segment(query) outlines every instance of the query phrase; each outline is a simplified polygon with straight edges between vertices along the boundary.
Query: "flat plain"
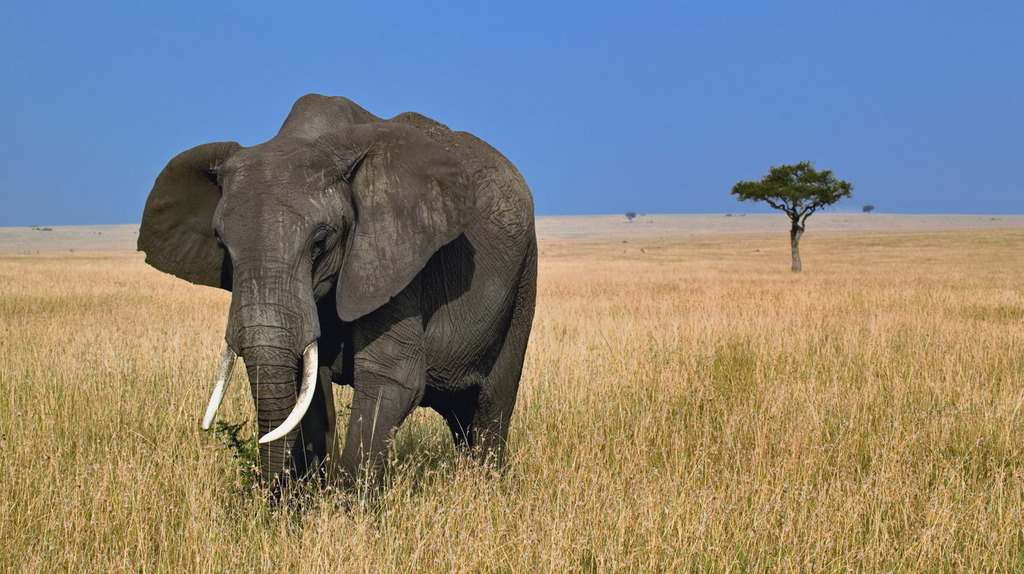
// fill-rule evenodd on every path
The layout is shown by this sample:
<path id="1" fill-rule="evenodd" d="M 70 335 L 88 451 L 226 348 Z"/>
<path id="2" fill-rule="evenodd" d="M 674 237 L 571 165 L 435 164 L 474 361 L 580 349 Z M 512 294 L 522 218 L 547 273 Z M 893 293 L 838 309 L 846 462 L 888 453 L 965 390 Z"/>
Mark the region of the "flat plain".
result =
<path id="1" fill-rule="evenodd" d="M 388 487 L 369 501 L 334 492 L 316 497 L 300 511 L 271 509 L 249 488 L 230 448 L 198 427 L 219 353 L 229 294 L 188 284 L 149 268 L 132 248 L 137 227 L 0 229 L 0 571 L 137 572 L 617 572 L 883 571 L 888 572 L 1022 571 L 1024 562 L 1024 216 L 907 216 L 828 213 L 812 216 L 802 243 L 804 273 L 791 274 L 786 220 L 778 215 L 670 215 L 539 218 L 540 270 L 538 307 L 505 469 L 498 473 L 458 458 L 438 415 L 420 409 L 396 435 Z M 252 421 L 252 404 L 242 371 L 232 385 L 220 418 L 230 422 Z"/>

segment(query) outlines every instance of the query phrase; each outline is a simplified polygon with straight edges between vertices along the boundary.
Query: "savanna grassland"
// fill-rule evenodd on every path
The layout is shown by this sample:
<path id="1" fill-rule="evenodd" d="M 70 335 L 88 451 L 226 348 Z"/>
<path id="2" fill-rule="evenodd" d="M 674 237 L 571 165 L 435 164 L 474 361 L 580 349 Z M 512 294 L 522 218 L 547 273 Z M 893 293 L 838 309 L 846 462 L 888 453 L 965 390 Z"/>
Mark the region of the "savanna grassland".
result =
<path id="1" fill-rule="evenodd" d="M 930 572 L 1024 571 L 1024 226 L 884 228 L 816 230 L 814 216 L 802 243 L 805 273 L 790 273 L 787 230 L 636 234 L 636 226 L 568 239 L 542 233 L 538 309 L 511 438 L 509 464 L 500 474 L 458 458 L 439 416 L 421 409 L 402 427 L 396 439 L 388 488 L 374 500 L 332 494 L 315 498 L 299 512 L 271 510 L 243 484 L 247 472 L 217 436 L 198 429 L 221 345 L 229 294 L 188 284 L 146 267 L 137 253 L 0 254 L 0 570 L 18 572 L 697 572 L 800 571 Z M 220 417 L 230 423 L 253 417 L 243 368 L 238 370 Z"/>

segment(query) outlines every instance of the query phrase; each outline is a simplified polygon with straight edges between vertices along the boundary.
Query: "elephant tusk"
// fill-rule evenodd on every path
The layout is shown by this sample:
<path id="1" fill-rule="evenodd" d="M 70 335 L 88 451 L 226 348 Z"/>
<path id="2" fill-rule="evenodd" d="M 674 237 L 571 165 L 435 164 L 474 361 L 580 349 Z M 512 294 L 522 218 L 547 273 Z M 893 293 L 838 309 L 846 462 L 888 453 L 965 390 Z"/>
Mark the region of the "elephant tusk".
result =
<path id="1" fill-rule="evenodd" d="M 315 340 L 303 351 L 303 375 L 300 390 L 293 410 L 281 425 L 259 439 L 259 444 L 265 444 L 282 438 L 298 426 L 311 404 L 315 392 L 318 369 L 318 345 Z"/>
<path id="2" fill-rule="evenodd" d="M 208 430 L 212 426 L 214 419 L 221 404 L 229 382 L 237 357 L 230 347 L 226 346 L 222 357 L 222 361 L 217 373 L 215 385 L 207 408 L 202 423 L 202 430 Z"/>

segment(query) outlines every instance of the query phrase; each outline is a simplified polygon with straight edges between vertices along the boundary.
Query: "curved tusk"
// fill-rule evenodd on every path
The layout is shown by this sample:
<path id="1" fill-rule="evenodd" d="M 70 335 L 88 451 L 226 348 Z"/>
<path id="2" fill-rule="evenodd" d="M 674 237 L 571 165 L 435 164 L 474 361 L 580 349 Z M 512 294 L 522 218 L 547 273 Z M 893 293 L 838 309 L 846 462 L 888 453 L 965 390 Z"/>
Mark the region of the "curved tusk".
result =
<path id="1" fill-rule="evenodd" d="M 225 346 L 220 366 L 217 373 L 215 385 L 207 408 L 202 423 L 202 429 L 207 431 L 211 427 L 222 401 L 232 374 L 233 369 L 236 362 L 237 356 L 229 346 Z"/>
<path id="2" fill-rule="evenodd" d="M 283 423 L 277 428 L 260 438 L 258 442 L 262 445 L 282 438 L 298 426 L 311 404 L 315 392 L 318 369 L 318 346 L 316 340 L 303 351 L 303 377 L 296 403 L 292 411 Z"/>

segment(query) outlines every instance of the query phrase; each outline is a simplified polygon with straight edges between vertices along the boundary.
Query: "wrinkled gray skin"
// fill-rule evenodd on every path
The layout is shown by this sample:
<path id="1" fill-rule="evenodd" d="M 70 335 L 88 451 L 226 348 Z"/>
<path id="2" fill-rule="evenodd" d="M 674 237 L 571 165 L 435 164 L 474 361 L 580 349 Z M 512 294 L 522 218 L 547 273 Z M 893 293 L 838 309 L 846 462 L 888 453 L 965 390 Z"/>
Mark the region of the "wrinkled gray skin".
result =
<path id="1" fill-rule="evenodd" d="M 350 484 L 362 474 L 378 482 L 391 435 L 416 406 L 432 407 L 444 417 L 457 444 L 500 461 L 515 401 L 534 310 L 537 254 L 531 193 L 513 164 L 483 141 L 411 112 L 383 121 L 345 98 L 308 95 L 298 100 L 276 137 L 248 149 L 233 142 L 204 144 L 175 156 L 158 177 L 146 204 L 137 245 L 151 266 L 198 284 L 223 288 L 233 292 L 225 341 L 245 361 L 261 436 L 281 424 L 294 407 L 304 348 L 319 341 L 319 380 L 313 403 L 297 430 L 260 448 L 262 477 L 271 488 L 325 466 L 330 479 Z M 332 382 L 354 387 L 351 417 L 345 437 L 335 441 Z"/>

